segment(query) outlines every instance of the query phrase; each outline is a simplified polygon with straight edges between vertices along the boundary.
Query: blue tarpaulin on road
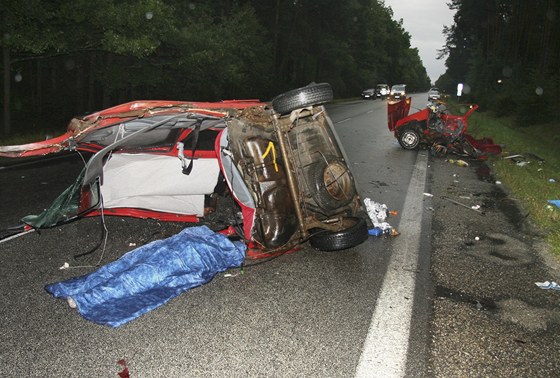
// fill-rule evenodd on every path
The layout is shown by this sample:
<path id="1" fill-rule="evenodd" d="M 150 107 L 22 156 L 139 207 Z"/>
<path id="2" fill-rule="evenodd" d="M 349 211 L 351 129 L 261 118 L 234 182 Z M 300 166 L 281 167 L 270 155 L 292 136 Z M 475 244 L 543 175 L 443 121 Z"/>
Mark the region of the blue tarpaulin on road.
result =
<path id="1" fill-rule="evenodd" d="M 179 294 L 208 282 L 218 273 L 234 267 L 239 267 L 244 262 L 246 245 L 241 242 L 232 242 L 225 236 L 214 232 L 205 226 L 188 228 L 169 238 L 152 242 L 127 253 L 117 260 L 89 274 L 45 286 L 46 290 L 57 298 L 71 299 L 76 303 L 79 313 L 85 318 L 96 323 L 116 327 L 126 323 L 149 311 L 162 305 Z"/>

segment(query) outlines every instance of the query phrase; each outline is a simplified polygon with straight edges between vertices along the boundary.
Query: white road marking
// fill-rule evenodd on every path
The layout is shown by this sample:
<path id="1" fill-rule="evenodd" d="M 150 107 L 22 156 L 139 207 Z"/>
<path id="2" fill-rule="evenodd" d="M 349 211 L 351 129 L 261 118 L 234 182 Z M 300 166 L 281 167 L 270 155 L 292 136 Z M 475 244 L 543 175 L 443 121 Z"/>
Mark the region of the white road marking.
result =
<path id="1" fill-rule="evenodd" d="M 351 120 L 353 118 L 348 118 L 341 120 L 342 121 L 334 122 L 337 124 L 347 122 Z"/>
<path id="2" fill-rule="evenodd" d="M 383 284 L 379 295 L 356 371 L 355 377 L 405 377 L 406 367 L 416 276 L 417 265 L 418 261 L 424 196 L 428 155 L 418 153 L 417 158 L 408 189 L 402 213 L 402 218 L 397 228 L 402 234 L 394 239 L 393 252 Z"/>

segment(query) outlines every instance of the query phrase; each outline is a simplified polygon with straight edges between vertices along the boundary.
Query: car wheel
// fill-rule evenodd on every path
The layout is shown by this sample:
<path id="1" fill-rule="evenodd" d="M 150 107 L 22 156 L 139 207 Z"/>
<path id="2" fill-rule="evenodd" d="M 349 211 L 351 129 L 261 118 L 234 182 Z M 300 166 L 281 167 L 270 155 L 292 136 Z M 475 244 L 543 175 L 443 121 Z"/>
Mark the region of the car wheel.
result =
<path id="1" fill-rule="evenodd" d="M 352 200 L 356 193 L 351 174 L 346 164 L 336 157 L 328 156 L 324 159 L 314 164 L 310 167 L 308 177 L 310 185 L 310 189 L 318 206 L 326 210 L 333 210 L 338 208 L 347 204 Z"/>
<path id="2" fill-rule="evenodd" d="M 313 83 L 306 86 L 286 92 L 275 97 L 272 101 L 272 107 L 275 112 L 282 114 L 287 114 L 294 110 L 313 105 L 318 105 L 333 100 L 333 92 L 329 83 Z"/>
<path id="3" fill-rule="evenodd" d="M 420 142 L 420 135 L 418 131 L 414 127 L 410 126 L 406 126 L 398 132 L 398 141 L 402 148 L 408 150 L 414 150 L 419 146 Z"/>
<path id="4" fill-rule="evenodd" d="M 312 247 L 321 251 L 336 251 L 351 248 L 360 244 L 368 239 L 368 234 L 367 225 L 365 219 L 357 217 L 349 217 L 343 219 L 344 228 L 341 231 L 335 232 L 325 230 L 315 229 L 311 230 L 313 235 L 309 240 Z"/>

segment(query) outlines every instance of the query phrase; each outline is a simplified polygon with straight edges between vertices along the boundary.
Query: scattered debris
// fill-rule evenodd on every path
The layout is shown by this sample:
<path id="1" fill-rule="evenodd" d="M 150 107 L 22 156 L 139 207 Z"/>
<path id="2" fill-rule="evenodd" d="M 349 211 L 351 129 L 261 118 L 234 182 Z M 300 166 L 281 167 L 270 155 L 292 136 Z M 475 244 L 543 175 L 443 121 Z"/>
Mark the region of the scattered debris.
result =
<path id="1" fill-rule="evenodd" d="M 544 282 L 536 282 L 535 284 L 540 288 L 546 290 L 550 290 L 548 289 L 555 290 L 559 290 L 560 292 L 560 285 L 557 283 L 553 281 L 552 282 L 546 281 Z"/>
<path id="2" fill-rule="evenodd" d="M 544 159 L 534 154 L 530 153 L 526 153 L 525 155 L 518 154 L 507 156 L 502 159 L 506 160 L 510 160 L 513 161 L 516 165 L 520 166 L 524 166 L 530 163 L 532 161 L 530 160 L 537 161 L 539 165 L 540 164 L 544 163 Z"/>
<path id="3" fill-rule="evenodd" d="M 484 213 L 481 209 L 480 211 L 480 206 L 476 205 L 478 206 L 478 208 L 475 206 L 469 206 L 460 202 L 454 200 L 449 198 L 450 197 L 443 196 L 442 199 L 444 199 L 450 202 L 455 204 L 477 212 L 482 215 L 484 215 Z"/>
<path id="4" fill-rule="evenodd" d="M 546 202 L 548 202 L 553 205 L 554 205 L 559 208 L 560 208 L 560 200 L 549 200 Z"/>
<path id="5" fill-rule="evenodd" d="M 130 375 L 128 367 L 126 362 L 124 359 L 120 359 L 122 360 L 117 361 L 117 364 L 121 365 L 123 368 L 124 369 L 120 372 L 118 374 L 120 378 L 130 378 Z"/>
<path id="6" fill-rule="evenodd" d="M 462 160 L 459 160 L 449 159 L 445 161 L 449 162 L 450 164 L 454 164 L 461 167 L 468 167 L 469 165 L 466 161 Z"/>
<path id="7" fill-rule="evenodd" d="M 388 212 L 387 206 L 385 204 L 381 204 L 371 200 L 370 198 L 365 198 L 364 201 L 368 215 L 372 222 L 374 227 L 368 231 L 368 235 L 377 236 L 386 235 L 395 236 L 399 235 L 398 231 L 391 226 L 386 220 L 388 213 L 395 216 L 398 212 Z"/>

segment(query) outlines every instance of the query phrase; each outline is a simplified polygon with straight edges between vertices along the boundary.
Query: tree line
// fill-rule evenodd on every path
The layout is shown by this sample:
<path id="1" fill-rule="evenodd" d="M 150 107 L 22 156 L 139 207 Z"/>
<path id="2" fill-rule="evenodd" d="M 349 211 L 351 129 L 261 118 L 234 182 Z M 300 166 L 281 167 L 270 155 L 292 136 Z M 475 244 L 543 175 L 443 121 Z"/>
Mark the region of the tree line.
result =
<path id="1" fill-rule="evenodd" d="M 451 92 L 455 91 L 456 83 L 464 83 L 469 90 L 466 96 L 500 115 L 514 115 L 520 125 L 525 125 L 560 120 L 558 109 L 560 94 L 560 0 L 452 0 L 449 4 L 450 8 L 456 10 L 453 25 L 444 29 L 446 36 L 446 43 L 441 52 L 446 58 L 447 72 L 437 80 L 437 85 Z"/>
<path id="2" fill-rule="evenodd" d="M 361 90 L 379 83 L 406 83 L 411 90 L 425 90 L 429 85 L 429 79 L 416 49 L 410 47 L 410 36 L 399 21 L 393 20 L 392 10 L 379 0 L 203 0 L 188 2 L 177 0 L 4 0 L 0 3 L 3 85 L 3 126 L 1 131 L 6 134 L 56 126 L 70 118 L 136 99 L 163 99 L 209 101 L 225 99 L 257 98 L 267 101 L 280 92 L 314 82 L 330 82 L 336 97 L 357 96 Z"/>

